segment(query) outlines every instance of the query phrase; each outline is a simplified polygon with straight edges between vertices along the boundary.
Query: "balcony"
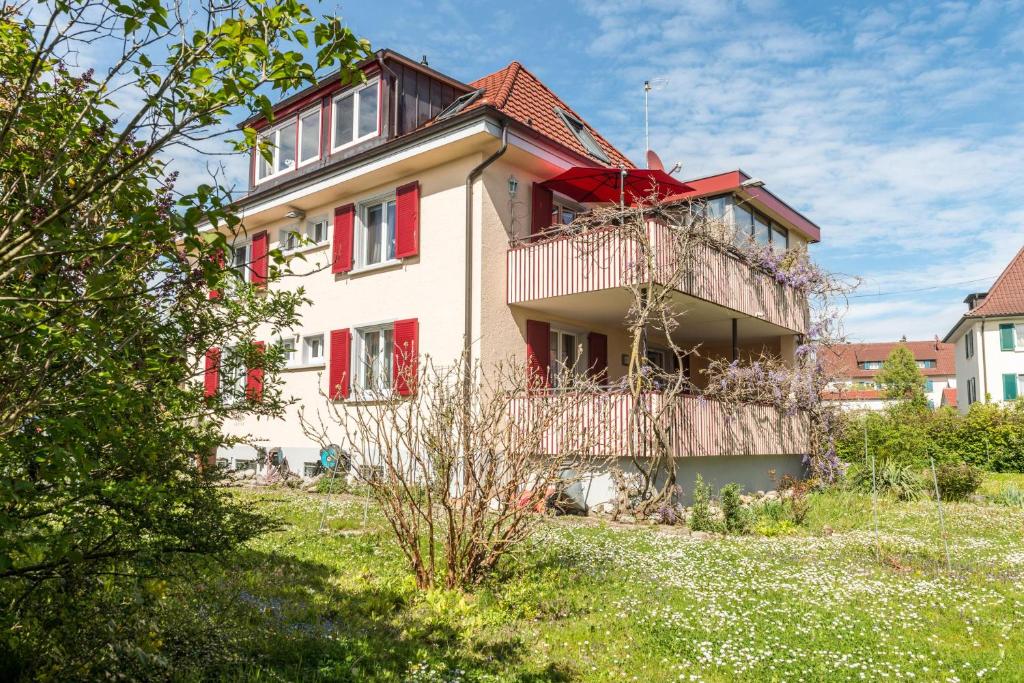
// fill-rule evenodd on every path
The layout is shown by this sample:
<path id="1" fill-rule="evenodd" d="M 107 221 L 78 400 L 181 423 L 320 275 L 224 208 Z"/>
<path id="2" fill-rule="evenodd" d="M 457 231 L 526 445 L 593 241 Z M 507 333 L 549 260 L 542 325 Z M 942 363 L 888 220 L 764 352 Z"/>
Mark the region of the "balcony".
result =
<path id="1" fill-rule="evenodd" d="M 739 317 L 767 323 L 777 332 L 806 333 L 809 323 L 807 298 L 802 292 L 777 282 L 767 274 L 751 267 L 735 256 L 706 244 L 696 244 L 685 258 L 692 259 L 694 266 L 679 281 L 669 282 L 675 261 L 669 230 L 663 223 L 651 220 L 648 224 L 649 238 L 655 253 L 654 271 L 649 278 L 632 265 L 638 260 L 639 248 L 635 242 L 615 233 L 615 228 L 581 235 L 569 235 L 511 247 L 507 253 L 507 303 L 557 311 L 559 298 L 574 311 L 594 311 L 601 308 L 601 298 L 610 303 L 609 292 L 648 280 L 671 287 L 681 293 L 680 309 L 694 310 L 690 319 L 700 323 L 702 314 L 709 320 L 723 317 L 713 307 L 729 309 Z"/>
<path id="2" fill-rule="evenodd" d="M 655 416 L 661 421 L 673 456 L 678 458 L 712 456 L 761 455 L 792 455 L 808 453 L 810 446 L 809 417 L 802 413 L 788 415 L 777 407 L 761 405 L 741 405 L 731 408 L 720 402 L 695 396 L 679 396 L 673 399 L 674 405 L 665 408 L 663 394 L 651 392 L 642 395 L 643 407 L 639 410 L 634 407 L 631 396 L 624 393 L 602 393 L 571 407 L 573 414 L 560 421 L 568 425 L 564 430 L 552 428 L 541 439 L 543 454 L 557 455 L 570 449 L 578 451 L 585 443 L 596 456 L 624 457 L 632 451 L 642 457 L 650 453 L 651 435 L 654 431 L 646 416 Z M 537 397 L 523 399 L 518 409 L 529 411 L 531 403 L 545 399 Z"/>

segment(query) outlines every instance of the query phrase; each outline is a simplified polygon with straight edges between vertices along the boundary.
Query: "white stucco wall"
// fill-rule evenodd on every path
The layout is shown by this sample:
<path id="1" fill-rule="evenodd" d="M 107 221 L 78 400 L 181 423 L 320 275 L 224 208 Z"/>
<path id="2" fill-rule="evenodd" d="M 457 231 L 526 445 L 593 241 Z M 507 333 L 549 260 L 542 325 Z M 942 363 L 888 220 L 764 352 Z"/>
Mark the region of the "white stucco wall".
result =
<path id="1" fill-rule="evenodd" d="M 1014 351 L 1005 351 L 1000 348 L 1000 338 L 999 325 L 1003 323 L 1013 323 L 1017 325 L 1024 325 L 1024 317 L 1007 317 L 968 321 L 962 324 L 955 337 L 956 351 L 956 364 L 959 410 L 965 413 L 968 409 L 968 380 L 973 377 L 977 382 L 978 401 L 989 400 L 1000 403 L 1004 401 L 1003 374 L 1024 374 L 1024 347 L 1018 345 Z M 965 339 L 972 330 L 975 342 L 975 352 L 972 358 L 966 358 Z"/>

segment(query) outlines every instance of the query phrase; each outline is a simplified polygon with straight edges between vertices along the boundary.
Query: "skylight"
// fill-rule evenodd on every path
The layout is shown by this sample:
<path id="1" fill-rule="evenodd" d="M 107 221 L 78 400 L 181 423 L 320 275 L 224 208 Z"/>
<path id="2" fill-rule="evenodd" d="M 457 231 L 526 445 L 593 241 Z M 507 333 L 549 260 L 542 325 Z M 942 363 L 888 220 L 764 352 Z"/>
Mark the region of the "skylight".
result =
<path id="1" fill-rule="evenodd" d="M 452 116 L 456 114 L 480 97 L 483 91 L 482 89 L 479 89 L 463 95 L 456 99 L 439 113 L 435 118 L 436 122 Z"/>
<path id="2" fill-rule="evenodd" d="M 555 107 L 555 111 L 559 114 L 566 125 L 588 152 L 593 156 L 606 163 L 610 163 L 610 160 L 604 151 L 594 138 L 582 121 L 563 109 Z"/>

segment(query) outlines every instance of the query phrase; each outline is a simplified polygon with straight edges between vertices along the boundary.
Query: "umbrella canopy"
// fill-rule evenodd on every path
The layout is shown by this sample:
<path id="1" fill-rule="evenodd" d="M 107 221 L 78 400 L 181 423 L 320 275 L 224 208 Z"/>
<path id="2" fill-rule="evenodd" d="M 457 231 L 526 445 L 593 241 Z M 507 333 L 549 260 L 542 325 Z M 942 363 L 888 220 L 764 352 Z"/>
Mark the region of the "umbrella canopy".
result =
<path id="1" fill-rule="evenodd" d="M 689 190 L 689 186 L 682 182 L 673 178 L 662 170 L 652 169 L 625 169 L 601 167 L 574 167 L 540 184 L 545 187 L 560 193 L 576 201 L 598 203 L 618 203 L 621 197 L 627 205 L 635 205 L 643 202 L 654 196 L 661 200 L 668 196 Z"/>

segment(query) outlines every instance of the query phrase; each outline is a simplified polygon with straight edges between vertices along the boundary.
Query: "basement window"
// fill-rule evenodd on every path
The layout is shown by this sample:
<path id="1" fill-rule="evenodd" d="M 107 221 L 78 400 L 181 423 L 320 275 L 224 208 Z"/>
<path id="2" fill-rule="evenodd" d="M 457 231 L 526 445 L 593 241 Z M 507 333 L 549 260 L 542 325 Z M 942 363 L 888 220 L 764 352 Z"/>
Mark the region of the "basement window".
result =
<path id="1" fill-rule="evenodd" d="M 463 110 L 478 99 L 483 93 L 483 89 L 479 89 L 472 92 L 464 94 L 456 99 L 439 113 L 435 116 L 435 121 L 440 121 L 455 115 Z"/>
<path id="2" fill-rule="evenodd" d="M 560 116 L 567 127 L 588 152 L 592 156 L 606 163 L 611 163 L 609 158 L 583 122 L 572 114 L 560 108 L 555 107 L 555 111 Z"/>

